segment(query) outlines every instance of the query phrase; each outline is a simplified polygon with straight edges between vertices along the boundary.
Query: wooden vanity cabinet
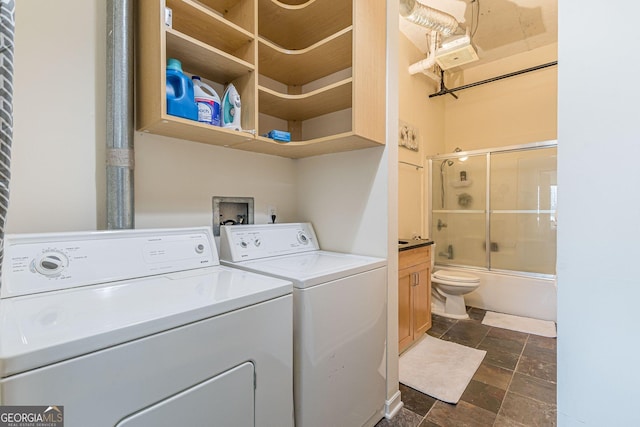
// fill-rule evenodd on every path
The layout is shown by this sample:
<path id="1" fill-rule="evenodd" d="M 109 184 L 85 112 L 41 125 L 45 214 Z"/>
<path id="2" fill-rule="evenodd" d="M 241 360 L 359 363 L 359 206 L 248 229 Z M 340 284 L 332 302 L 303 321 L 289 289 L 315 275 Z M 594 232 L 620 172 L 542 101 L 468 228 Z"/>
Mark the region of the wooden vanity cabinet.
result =
<path id="1" fill-rule="evenodd" d="M 431 246 L 423 246 L 399 252 L 399 271 L 398 290 L 399 312 L 399 352 L 403 351 L 424 334 L 431 326 Z"/>

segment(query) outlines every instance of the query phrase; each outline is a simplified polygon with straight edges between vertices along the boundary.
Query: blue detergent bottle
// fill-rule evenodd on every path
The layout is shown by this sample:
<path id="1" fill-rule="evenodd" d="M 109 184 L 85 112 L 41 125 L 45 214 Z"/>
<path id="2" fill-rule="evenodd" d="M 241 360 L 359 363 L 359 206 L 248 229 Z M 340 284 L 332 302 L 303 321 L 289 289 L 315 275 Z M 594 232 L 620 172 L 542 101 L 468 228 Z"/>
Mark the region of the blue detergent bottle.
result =
<path id="1" fill-rule="evenodd" d="M 167 114 L 197 121 L 198 117 L 198 107 L 195 101 L 193 84 L 191 79 L 184 74 L 182 70 L 182 66 L 180 61 L 174 58 L 169 58 L 167 62 L 166 75 L 166 87 L 167 109 Z"/>

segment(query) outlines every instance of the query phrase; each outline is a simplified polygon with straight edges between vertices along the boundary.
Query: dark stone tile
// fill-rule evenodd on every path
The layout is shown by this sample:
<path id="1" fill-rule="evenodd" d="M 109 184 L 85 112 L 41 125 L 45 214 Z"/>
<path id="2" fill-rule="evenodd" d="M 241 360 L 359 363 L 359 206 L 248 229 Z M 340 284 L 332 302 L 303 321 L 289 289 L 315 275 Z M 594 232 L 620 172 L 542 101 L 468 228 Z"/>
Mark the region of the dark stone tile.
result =
<path id="1" fill-rule="evenodd" d="M 426 332 L 435 337 L 439 338 L 451 328 L 451 327 L 457 323 L 457 320 L 444 317 L 436 315 L 432 315 L 432 324 L 431 328 Z"/>
<path id="2" fill-rule="evenodd" d="M 558 348 L 558 341 L 556 338 L 542 337 L 538 335 L 529 335 L 529 341 L 527 341 L 527 346 L 536 347 L 542 349 L 550 350 L 555 352 Z"/>
<path id="3" fill-rule="evenodd" d="M 432 422 L 425 419 L 420 423 L 421 424 L 417 427 L 439 427 L 438 425 Z"/>
<path id="4" fill-rule="evenodd" d="M 455 405 L 450 404 L 439 401 L 438 400 L 425 419 L 429 426 L 450 427 L 469 427 L 492 426 L 496 418 L 496 414 L 461 400 Z"/>
<path id="5" fill-rule="evenodd" d="M 541 362 L 548 363 L 557 363 L 556 352 L 557 351 L 532 345 L 530 345 L 528 341 L 522 354 L 522 355 Z"/>
<path id="6" fill-rule="evenodd" d="M 505 389 L 501 389 L 481 382 L 472 380 L 461 397 L 461 400 L 469 403 L 497 414 L 504 398 L 506 392 Z"/>
<path id="7" fill-rule="evenodd" d="M 513 371 L 489 364 L 484 360 L 478 369 L 472 379 L 505 390 L 508 388 L 513 375 Z"/>
<path id="8" fill-rule="evenodd" d="M 518 360 L 520 356 L 519 354 L 505 351 L 495 348 L 482 348 L 482 345 L 477 348 L 488 351 L 483 362 L 491 364 L 498 367 L 513 371 L 518 363 Z"/>
<path id="9" fill-rule="evenodd" d="M 489 331 L 490 327 L 473 322 L 465 321 L 460 321 L 452 326 L 441 338 L 445 340 L 475 348 L 479 345 Z"/>
<path id="10" fill-rule="evenodd" d="M 493 423 L 493 427 L 528 427 L 524 424 L 522 424 L 515 421 L 509 418 L 505 417 L 501 415 L 498 415 L 494 424 Z"/>
<path id="11" fill-rule="evenodd" d="M 509 392 L 517 393 L 523 396 L 532 398 L 550 404 L 556 405 L 556 384 L 551 382 L 540 379 L 530 376 L 521 374 L 516 372 L 509 387 Z"/>
<path id="12" fill-rule="evenodd" d="M 557 411 L 556 406 L 519 395 L 519 394 L 508 392 L 505 398 L 501 409 L 499 415 L 513 421 L 530 426 L 551 427 L 557 425 Z"/>
<path id="13" fill-rule="evenodd" d="M 524 342 L 521 342 L 509 339 L 486 336 L 479 345 L 478 348 L 486 350 L 493 349 L 499 350 L 520 355 L 525 345 Z"/>
<path id="14" fill-rule="evenodd" d="M 375 427 L 417 427 L 420 423 L 422 421 L 423 417 L 403 407 L 396 416 L 389 420 L 390 419 L 383 418 L 381 421 L 377 423 Z"/>
<path id="15" fill-rule="evenodd" d="M 419 391 L 413 389 L 401 383 L 399 387 L 401 394 L 401 398 L 405 408 L 421 416 L 425 416 L 437 400 L 434 398 Z"/>
<path id="16" fill-rule="evenodd" d="M 516 372 L 535 377 L 547 381 L 555 383 L 557 382 L 557 364 L 541 361 L 537 359 L 523 355 L 520 359 L 517 367 Z"/>
<path id="17" fill-rule="evenodd" d="M 473 307 L 467 307 L 467 313 L 471 319 L 480 322 L 482 321 L 486 313 L 486 310 Z"/>
<path id="18" fill-rule="evenodd" d="M 514 331 L 500 328 L 492 327 L 486 336 L 489 337 L 502 339 L 506 339 L 524 344 L 527 342 L 527 338 L 529 334 L 517 331 Z"/>

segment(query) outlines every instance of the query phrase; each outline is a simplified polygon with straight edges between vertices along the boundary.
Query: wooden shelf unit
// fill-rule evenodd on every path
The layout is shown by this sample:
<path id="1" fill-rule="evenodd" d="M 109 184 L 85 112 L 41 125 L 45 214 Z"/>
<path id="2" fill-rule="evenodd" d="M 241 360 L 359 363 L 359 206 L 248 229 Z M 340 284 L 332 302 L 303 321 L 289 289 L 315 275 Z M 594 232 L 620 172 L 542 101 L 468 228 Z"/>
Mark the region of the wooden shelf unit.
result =
<path id="1" fill-rule="evenodd" d="M 164 0 L 139 0 L 137 4 L 136 65 L 136 130 L 243 150 L 294 158 L 379 146 L 385 144 L 385 12 L 385 4 L 366 0 L 283 0 L 165 0 L 173 13 L 173 27 L 169 28 L 164 25 Z M 166 111 L 165 85 L 167 58 L 179 58 L 187 75 L 197 75 L 223 86 L 232 82 L 240 94 L 242 102 L 242 129 L 257 131 L 257 135 L 246 132 L 237 132 L 168 115 Z M 260 136 L 270 130 L 259 126 L 260 114 L 267 115 L 265 122 L 283 123 L 281 130 L 290 130 L 293 142 L 283 144 Z M 276 90 L 258 84 L 258 75 L 267 77 L 283 88 Z M 312 132 L 302 131 L 307 120 L 313 121 Z M 337 117 L 345 121 L 335 126 L 330 121 Z M 313 139 L 301 140 L 306 133 Z"/>
<path id="2" fill-rule="evenodd" d="M 295 50 L 304 49 L 352 25 L 353 8 L 351 2 L 347 0 L 309 0 L 304 2 L 269 0 L 258 0 L 258 33 L 266 39 L 283 48 Z M 372 2 L 367 1 L 366 7 L 378 8 Z"/>

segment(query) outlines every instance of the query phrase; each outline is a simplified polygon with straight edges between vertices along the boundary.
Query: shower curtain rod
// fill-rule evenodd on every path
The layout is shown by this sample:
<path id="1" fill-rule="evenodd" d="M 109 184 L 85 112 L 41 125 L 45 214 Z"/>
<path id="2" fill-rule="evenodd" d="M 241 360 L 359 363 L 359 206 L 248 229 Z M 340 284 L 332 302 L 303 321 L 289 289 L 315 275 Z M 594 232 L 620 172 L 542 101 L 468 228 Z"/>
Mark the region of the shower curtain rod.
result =
<path id="1" fill-rule="evenodd" d="M 457 91 L 462 90 L 507 78 L 538 70 L 557 65 L 559 61 L 554 61 L 548 63 L 517 71 L 499 76 L 477 82 L 465 85 L 455 88 L 449 89 L 441 85 L 441 90 L 428 96 L 430 98 L 450 94 L 457 98 L 453 93 Z"/>

